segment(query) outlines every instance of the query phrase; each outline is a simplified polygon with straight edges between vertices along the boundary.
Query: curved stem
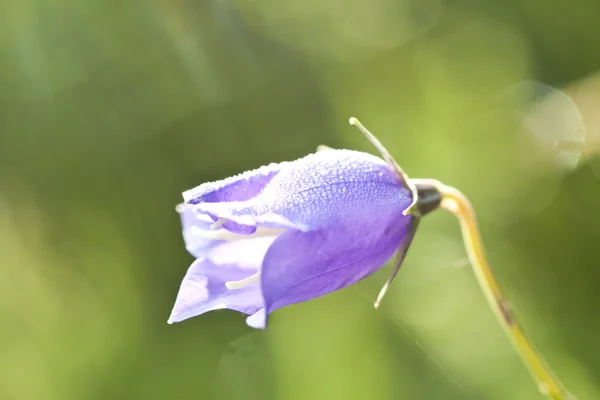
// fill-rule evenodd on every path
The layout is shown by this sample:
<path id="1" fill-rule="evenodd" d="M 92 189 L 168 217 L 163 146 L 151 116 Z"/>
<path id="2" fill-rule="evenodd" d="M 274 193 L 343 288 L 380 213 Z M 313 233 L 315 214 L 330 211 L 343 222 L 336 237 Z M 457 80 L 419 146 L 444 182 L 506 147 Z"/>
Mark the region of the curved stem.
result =
<path id="1" fill-rule="evenodd" d="M 470 202 L 461 192 L 454 188 L 444 185 L 437 181 L 429 180 L 416 180 L 412 181 L 426 182 L 435 186 L 442 195 L 441 207 L 456 216 L 460 223 L 464 242 L 469 259 L 480 286 L 490 306 L 513 343 L 517 351 L 535 379 L 541 392 L 550 399 L 557 400 L 576 400 L 564 388 L 529 341 L 515 319 L 508 302 L 500 290 L 486 257 L 475 214 Z"/>

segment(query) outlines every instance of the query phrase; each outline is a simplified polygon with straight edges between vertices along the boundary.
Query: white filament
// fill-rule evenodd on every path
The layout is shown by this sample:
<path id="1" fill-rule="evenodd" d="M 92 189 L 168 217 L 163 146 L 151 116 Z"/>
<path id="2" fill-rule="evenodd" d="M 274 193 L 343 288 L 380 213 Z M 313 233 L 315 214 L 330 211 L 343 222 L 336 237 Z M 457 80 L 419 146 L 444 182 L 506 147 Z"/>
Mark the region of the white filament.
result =
<path id="1" fill-rule="evenodd" d="M 248 286 L 249 285 L 259 281 L 260 276 L 260 272 L 257 272 L 257 273 L 250 276 L 244 279 L 236 281 L 230 281 L 225 283 L 225 286 L 230 290 L 235 290 L 243 288 Z"/>
<path id="2" fill-rule="evenodd" d="M 195 235 L 204 239 L 211 240 L 216 240 L 233 241 L 246 239 L 250 238 L 265 237 L 273 237 L 279 235 L 283 230 L 281 229 L 258 227 L 254 233 L 250 235 L 242 235 L 231 232 L 224 229 L 216 230 L 204 230 L 193 226 L 190 231 Z"/>
<path id="3" fill-rule="evenodd" d="M 208 227 L 212 230 L 212 229 L 216 229 L 223 225 L 223 224 L 227 222 L 227 219 L 221 218 Z"/>

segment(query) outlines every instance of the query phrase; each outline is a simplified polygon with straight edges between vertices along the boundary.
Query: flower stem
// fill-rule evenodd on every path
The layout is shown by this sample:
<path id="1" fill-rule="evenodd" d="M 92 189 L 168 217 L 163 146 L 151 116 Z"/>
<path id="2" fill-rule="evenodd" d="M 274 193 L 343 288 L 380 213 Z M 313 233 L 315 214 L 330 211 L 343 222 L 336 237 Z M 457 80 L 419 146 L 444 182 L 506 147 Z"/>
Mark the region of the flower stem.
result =
<path id="1" fill-rule="evenodd" d="M 457 189 L 444 185 L 437 181 L 427 180 L 413 180 L 417 181 L 425 181 L 436 186 L 442 196 L 441 207 L 456 216 L 460 224 L 465 245 L 468 256 L 479 284 L 490 306 L 513 343 L 517 351 L 535 379 L 542 394 L 553 400 L 575 400 L 575 398 L 567 392 L 526 337 L 515 318 L 508 302 L 500 290 L 486 257 L 474 210 L 469 200 Z"/>

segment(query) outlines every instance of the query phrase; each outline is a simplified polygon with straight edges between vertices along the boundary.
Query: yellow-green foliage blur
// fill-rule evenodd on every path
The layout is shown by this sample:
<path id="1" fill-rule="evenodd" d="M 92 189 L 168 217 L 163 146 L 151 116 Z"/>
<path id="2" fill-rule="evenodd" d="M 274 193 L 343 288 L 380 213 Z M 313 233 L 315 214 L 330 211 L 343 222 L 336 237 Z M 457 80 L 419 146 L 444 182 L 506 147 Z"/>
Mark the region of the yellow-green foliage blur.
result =
<path id="1" fill-rule="evenodd" d="M 401 272 L 378 312 L 371 306 L 389 271 L 385 269 L 352 288 L 274 312 L 267 331 L 251 331 L 241 314 L 220 310 L 172 326 L 166 323 L 181 280 L 193 258 L 185 251 L 175 206 L 186 189 L 269 163 L 295 159 L 315 150 L 318 144 L 375 152 L 347 118 L 356 116 L 381 139 L 411 177 L 435 178 L 461 189 L 475 205 L 491 263 L 524 328 L 558 375 L 580 400 L 600 399 L 600 159 L 596 155 L 600 147 L 600 3 L 596 0 L 555 1 L 541 0 L 474 1 L 426 0 L 223 0 L 123 1 L 5 0 L 0 7 L 0 399 L 13 400 L 272 400 L 536 400 L 541 395 L 487 306 L 466 259 L 457 220 L 440 210 L 423 220 Z M 575 140 L 579 147 L 565 156 L 554 144 L 562 139 Z M 531 93 L 541 86 L 549 96 L 539 98 Z"/>

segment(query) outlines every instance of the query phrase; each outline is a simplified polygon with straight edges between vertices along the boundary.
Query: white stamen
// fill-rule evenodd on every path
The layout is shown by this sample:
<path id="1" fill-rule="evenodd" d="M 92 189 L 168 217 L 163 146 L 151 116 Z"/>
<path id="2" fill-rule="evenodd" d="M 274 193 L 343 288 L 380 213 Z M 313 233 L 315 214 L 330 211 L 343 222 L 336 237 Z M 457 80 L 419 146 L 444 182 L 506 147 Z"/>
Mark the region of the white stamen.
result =
<path id="1" fill-rule="evenodd" d="M 213 230 L 218 228 L 227 222 L 227 219 L 221 218 L 209 226 L 210 229 Z"/>
<path id="2" fill-rule="evenodd" d="M 256 272 L 258 273 L 251 275 L 251 276 L 241 280 L 235 281 L 230 281 L 225 283 L 225 286 L 230 290 L 235 290 L 243 288 L 258 281 L 260 277 L 260 272 Z"/>
<path id="3" fill-rule="evenodd" d="M 273 237 L 279 235 L 284 229 L 279 229 L 258 227 L 254 234 L 248 235 L 242 235 L 231 232 L 224 229 L 220 230 L 204 230 L 197 227 L 192 227 L 191 229 L 193 234 L 199 237 L 210 240 L 216 240 L 233 241 L 261 237 Z"/>

